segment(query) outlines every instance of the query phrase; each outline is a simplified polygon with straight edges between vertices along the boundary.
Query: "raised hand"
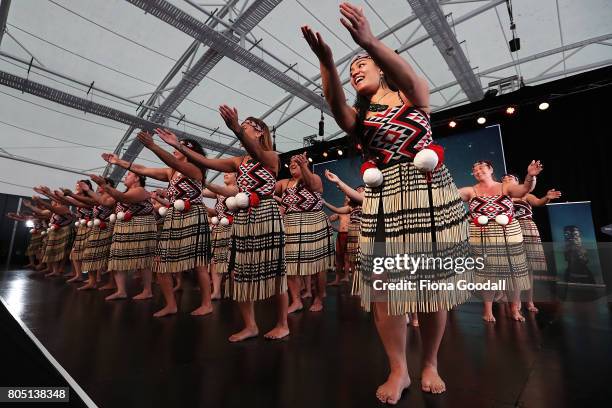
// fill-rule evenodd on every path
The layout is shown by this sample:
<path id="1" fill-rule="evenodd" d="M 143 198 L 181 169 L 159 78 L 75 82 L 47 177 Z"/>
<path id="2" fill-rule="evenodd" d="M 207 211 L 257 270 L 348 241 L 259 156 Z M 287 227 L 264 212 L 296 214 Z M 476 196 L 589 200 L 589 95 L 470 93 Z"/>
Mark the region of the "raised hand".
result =
<path id="1" fill-rule="evenodd" d="M 70 196 L 72 193 L 73 192 L 69 189 L 65 188 L 61 188 L 61 190 L 64 196 Z"/>
<path id="2" fill-rule="evenodd" d="M 59 190 L 54 190 L 54 194 L 60 197 L 64 197 L 64 195 L 63 191 Z"/>
<path id="3" fill-rule="evenodd" d="M 117 164 L 119 161 L 119 159 L 117 155 L 116 154 L 108 153 L 104 153 L 101 155 L 103 159 L 104 160 L 110 164 Z"/>
<path id="4" fill-rule="evenodd" d="M 325 170 L 325 177 L 331 182 L 337 184 L 341 181 L 340 180 L 337 175 L 328 170 Z"/>
<path id="5" fill-rule="evenodd" d="M 305 151 L 303 154 L 296 155 L 292 157 L 292 161 L 295 161 L 300 167 L 309 165 L 308 164 L 308 161 L 306 155 Z"/>
<path id="6" fill-rule="evenodd" d="M 140 131 L 137 135 L 138 140 L 146 147 L 149 148 L 155 145 L 155 143 L 153 139 L 153 137 L 150 132 L 144 131 Z"/>
<path id="7" fill-rule="evenodd" d="M 81 191 L 85 192 L 90 191 L 89 185 L 83 182 L 79 181 L 78 183 L 81 189 Z"/>
<path id="8" fill-rule="evenodd" d="M 532 176 L 536 176 L 540 174 L 540 173 L 543 169 L 543 166 L 540 161 L 533 160 L 529 165 L 527 171 L 528 175 Z"/>
<path id="9" fill-rule="evenodd" d="M 227 105 L 220 105 L 219 108 L 219 112 L 225 123 L 227 127 L 231 130 L 236 134 L 240 133 L 241 129 L 240 124 L 238 120 L 238 113 L 236 108 L 231 108 Z"/>
<path id="10" fill-rule="evenodd" d="M 94 174 L 90 174 L 89 177 L 97 184 L 102 187 L 103 185 L 104 187 L 107 183 L 106 180 L 102 177 Z"/>
<path id="11" fill-rule="evenodd" d="M 158 128 L 154 130 L 164 142 L 173 147 L 176 147 L 179 143 L 178 137 L 172 132 L 166 129 Z"/>
<path id="12" fill-rule="evenodd" d="M 554 189 L 552 189 L 548 191 L 546 195 L 546 198 L 550 200 L 558 199 L 562 194 L 561 192 Z"/>
<path id="13" fill-rule="evenodd" d="M 312 50 L 321 62 L 329 63 L 333 63 L 333 57 L 331 49 L 324 41 L 321 36 L 319 32 L 315 32 L 308 26 L 302 26 L 301 28 L 302 34 Z"/>
<path id="14" fill-rule="evenodd" d="M 347 29 L 356 43 L 365 49 L 377 39 L 372 32 L 368 21 L 363 12 L 363 9 L 355 6 L 349 3 L 342 3 L 340 6 L 340 11 L 344 18 L 339 19 L 341 22 Z"/>

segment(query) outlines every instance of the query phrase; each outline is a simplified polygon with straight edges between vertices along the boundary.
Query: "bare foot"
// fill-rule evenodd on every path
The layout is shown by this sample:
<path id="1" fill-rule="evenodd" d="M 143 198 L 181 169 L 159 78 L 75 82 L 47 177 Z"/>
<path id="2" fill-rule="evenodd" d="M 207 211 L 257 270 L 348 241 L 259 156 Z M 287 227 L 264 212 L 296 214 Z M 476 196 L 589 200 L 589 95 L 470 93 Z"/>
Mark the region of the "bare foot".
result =
<path id="1" fill-rule="evenodd" d="M 155 317 L 164 317 L 168 315 L 174 314 L 177 312 L 177 308 L 176 306 L 170 307 L 171 306 L 166 306 L 160 310 L 152 315 Z"/>
<path id="2" fill-rule="evenodd" d="M 246 327 L 242 330 L 230 336 L 228 340 L 231 342 L 238 342 L 243 341 L 250 338 L 257 337 L 258 335 L 258 329 L 255 325 L 255 327 Z"/>
<path id="3" fill-rule="evenodd" d="M 82 286 L 77 288 L 77 290 L 91 290 L 95 289 L 95 284 L 88 283 Z"/>
<path id="4" fill-rule="evenodd" d="M 349 276 L 347 274 L 347 276 L 341 279 L 340 282 L 342 283 L 346 283 L 350 282 Z"/>
<path id="5" fill-rule="evenodd" d="M 419 323 L 418 319 L 412 319 L 412 321 L 410 323 L 411 326 L 414 327 L 419 327 Z"/>
<path id="6" fill-rule="evenodd" d="M 313 302 L 313 303 L 309 309 L 310 312 L 319 312 L 323 310 L 323 304 L 321 299 L 317 297 Z"/>
<path id="7" fill-rule="evenodd" d="M 212 293 L 211 296 L 211 300 L 220 300 L 221 298 L 221 294 L 219 293 Z"/>
<path id="8" fill-rule="evenodd" d="M 30 263 L 26 265 L 24 265 L 25 270 L 26 269 L 31 269 L 35 268 L 35 265 Z"/>
<path id="9" fill-rule="evenodd" d="M 173 287 L 173 292 L 183 291 L 181 290 L 183 290 L 182 285 L 180 286 L 178 285 Z"/>
<path id="10" fill-rule="evenodd" d="M 338 286 L 340 283 L 339 279 L 337 278 L 333 281 L 328 283 L 328 286 Z"/>
<path id="11" fill-rule="evenodd" d="M 529 312 L 538 313 L 539 311 L 539 309 L 535 306 L 533 302 L 529 302 L 527 307 Z"/>
<path id="12" fill-rule="evenodd" d="M 482 319 L 486 322 L 495 323 L 496 321 L 495 316 L 494 318 L 493 314 L 483 314 Z"/>
<path id="13" fill-rule="evenodd" d="M 290 334 L 289 328 L 286 326 L 281 326 L 277 325 L 277 326 L 268 332 L 264 335 L 264 338 L 271 340 L 279 340 L 286 337 Z"/>
<path id="14" fill-rule="evenodd" d="M 312 297 L 312 293 L 310 292 L 305 292 L 300 296 L 303 298 L 310 298 Z"/>
<path id="15" fill-rule="evenodd" d="M 303 304 L 300 302 L 293 302 L 288 308 L 287 314 L 288 313 L 293 313 L 299 311 L 301 311 L 303 308 Z"/>
<path id="16" fill-rule="evenodd" d="M 520 322 L 524 322 L 525 320 L 525 319 L 522 315 L 519 309 L 513 309 L 512 312 L 511 319 Z"/>
<path id="17" fill-rule="evenodd" d="M 97 290 L 109 290 L 116 289 L 115 285 L 111 284 L 107 284 L 102 286 Z"/>
<path id="18" fill-rule="evenodd" d="M 124 292 L 116 292 L 106 297 L 105 300 L 108 301 L 121 299 L 125 299 L 127 298 L 127 294 Z"/>
<path id="19" fill-rule="evenodd" d="M 423 392 L 429 392 L 435 394 L 439 394 L 443 393 L 447 389 L 444 382 L 439 375 L 436 367 L 429 365 L 425 365 L 422 372 L 421 383 L 421 387 Z"/>
<path id="20" fill-rule="evenodd" d="M 151 292 L 149 291 L 144 291 L 144 290 L 139 294 L 137 295 L 132 298 L 134 300 L 144 300 L 149 299 L 153 297 Z"/>
<path id="21" fill-rule="evenodd" d="M 59 273 L 52 272 L 45 275 L 46 278 L 51 277 L 56 277 L 60 276 Z"/>
<path id="22" fill-rule="evenodd" d="M 68 283 L 78 282 L 82 281 L 81 277 L 79 276 L 75 276 L 71 278 L 66 281 Z"/>
<path id="23" fill-rule="evenodd" d="M 203 316 L 209 314 L 213 312 L 213 308 L 212 305 L 209 305 L 205 306 L 201 306 L 196 309 L 190 313 L 193 316 Z"/>
<path id="24" fill-rule="evenodd" d="M 377 398 L 383 403 L 394 405 L 398 402 L 401 397 L 403 391 L 409 387 L 411 382 L 408 373 L 398 374 L 392 372 L 389 375 L 386 382 L 378 387 L 376 394 Z"/>

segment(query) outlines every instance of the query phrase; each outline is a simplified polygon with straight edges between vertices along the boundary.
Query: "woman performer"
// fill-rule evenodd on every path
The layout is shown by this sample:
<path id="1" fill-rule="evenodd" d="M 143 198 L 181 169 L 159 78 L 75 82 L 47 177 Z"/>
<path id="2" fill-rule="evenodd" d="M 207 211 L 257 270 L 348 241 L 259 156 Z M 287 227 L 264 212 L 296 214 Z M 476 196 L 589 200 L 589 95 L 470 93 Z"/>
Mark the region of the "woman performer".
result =
<path id="1" fill-rule="evenodd" d="M 91 183 L 79 182 L 80 188 L 84 196 L 73 194 L 69 196 L 84 204 L 88 204 L 93 205 L 92 215 L 93 219 L 85 223 L 90 228 L 88 237 L 83 250 L 81 269 L 88 272 L 88 282 L 84 285 L 78 288 L 78 290 L 87 290 L 94 289 L 102 273 L 107 270 L 109 252 L 112 241 L 113 230 L 114 226 L 109 217 L 114 213 L 116 200 L 105 191 L 103 184 L 114 185 L 114 182 L 109 178 L 105 178 L 103 183 L 99 184 L 95 193 L 91 187 Z M 114 280 L 111 272 L 109 282 L 99 289 L 110 289 L 114 288 Z"/>
<path id="2" fill-rule="evenodd" d="M 382 403 L 396 404 L 410 383 L 406 358 L 406 313 L 419 312 L 424 341 L 421 387 L 424 392 L 441 393 L 445 391 L 445 384 L 438 374 L 437 354 L 444 331 L 448 310 L 468 299 L 469 293 L 465 291 L 421 289 L 418 283 L 427 280 L 454 284 L 460 279 L 470 279 L 470 273 L 456 274 L 454 270 L 428 269 L 413 275 L 401 270 L 386 270 L 383 275 L 373 276 L 373 264 L 380 254 L 393 257 L 397 254 L 418 252 L 434 257 L 461 257 L 469 254 L 467 217 L 451 176 L 443 164 L 431 174 L 422 174 L 411 161 L 417 153 L 432 143 L 428 85 L 407 62 L 373 35 L 362 10 L 348 3 L 341 3 L 341 21 L 353 38 L 367 53 L 358 55 L 352 60 L 350 81 L 358 96 L 356 106 L 349 106 L 329 46 L 307 26 L 302 27 L 302 33 L 320 62 L 324 94 L 337 123 L 352 139 L 354 147 L 361 146 L 368 159 L 381 170 L 383 182 L 377 187 L 366 186 L 362 216 L 360 242 L 360 264 L 357 271 L 357 291 L 366 310 L 373 306 L 375 323 L 390 364 L 390 373 L 386 382 L 378 388 L 376 395 Z M 418 289 L 399 291 L 376 291 L 373 285 L 382 279 L 391 283 L 412 279 Z M 375 243 L 384 248 L 374 251 Z"/>
<path id="3" fill-rule="evenodd" d="M 337 231 L 336 242 L 336 247 L 335 251 L 336 255 L 335 264 L 335 279 L 327 285 L 332 286 L 336 286 L 340 284 L 340 282 L 347 282 L 349 278 L 349 262 L 347 253 L 347 242 L 350 219 L 349 215 L 351 211 L 349 206 L 350 200 L 345 194 L 344 202 L 342 207 L 335 207 L 324 200 L 324 205 L 334 213 L 328 217 L 330 223 L 338 222 L 338 227 L 332 224 L 332 228 Z"/>
<path id="4" fill-rule="evenodd" d="M 532 207 L 540 207 L 561 196 L 561 192 L 551 188 L 544 197 L 538 199 L 537 197 L 530 193 L 520 198 L 513 198 L 514 210 L 514 216 L 519 222 L 522 231 L 526 253 L 530 282 L 530 289 L 527 290 L 527 305 L 530 312 L 537 313 L 538 310 L 533 301 L 533 276 L 535 271 L 542 272 L 547 271 L 547 263 L 538 228 L 533 219 L 533 212 Z M 502 177 L 502 184 L 516 185 L 520 183 L 517 176 L 512 174 L 507 174 Z"/>
<path id="5" fill-rule="evenodd" d="M 12 212 L 8 212 L 5 217 L 13 220 L 26 223 L 30 220 L 33 224 L 29 231 L 30 233 L 30 239 L 25 254 L 30 262 L 23 267 L 27 269 L 36 269 L 39 264 L 39 259 L 38 255 L 42 242 L 42 237 L 39 232 L 42 232 L 42 226 L 41 221 L 36 218 L 35 216 L 27 214 L 19 214 Z"/>
<path id="6" fill-rule="evenodd" d="M 142 131 L 137 136 L 144 146 L 153 152 L 169 167 L 161 168 L 150 168 L 119 159 L 116 155 L 107 153 L 101 156 L 108 162 L 143 176 L 169 182 L 168 197 L 171 204 L 164 217 L 164 225 L 158 239 L 156 254 L 158 261 L 154 262 L 154 270 L 157 274 L 157 279 L 167 304 L 153 316 L 162 317 L 178 312 L 173 288 L 172 275 L 195 269 L 201 293 L 201 305 L 193 311 L 191 315 L 207 315 L 213 311 L 210 294 L 210 280 L 208 274 L 208 265 L 210 257 L 210 243 L 207 211 L 202 203 L 202 182 L 205 178 L 205 172 L 195 165 L 188 162 L 187 157 L 178 149 L 169 153 L 156 144 L 150 132 Z M 204 154 L 201 145 L 194 140 L 186 139 L 176 143 Z M 156 128 L 156 133 L 160 135 L 166 131 Z"/>
<path id="7" fill-rule="evenodd" d="M 151 270 L 157 244 L 157 228 L 153 211 L 153 207 L 149 194 L 145 189 L 146 178 L 129 171 L 124 178 L 125 192 L 121 192 L 110 185 L 100 176 L 92 176 L 93 180 L 102 187 L 105 192 L 115 199 L 117 203 L 115 211 L 117 219 L 115 223 L 109 257 L 108 270 L 114 272 L 117 291 L 105 298 L 106 300 L 123 299 L 127 297 L 126 284 L 126 275 L 128 271 L 139 271 L 143 285 L 143 289 L 141 293 L 133 297 L 134 301 L 152 298 L 152 292 L 151 288 L 152 274 Z"/>
<path id="8" fill-rule="evenodd" d="M 313 275 L 317 275 L 317 292 L 309 311 L 316 312 L 323 310 L 323 300 L 326 294 L 327 276 L 327 269 L 331 268 L 334 262 L 334 249 L 332 237 L 332 229 L 323 208 L 323 202 L 322 197 L 323 185 L 319 176 L 310 171 L 306 154 L 292 156 L 289 168 L 292 178 L 277 181 L 276 193 L 281 196 L 281 202 L 285 209 L 284 221 L 286 241 L 285 250 L 289 291 L 292 299 L 287 312 L 291 313 L 301 310 L 303 306 L 300 294 L 300 279 L 303 275 L 307 280 Z"/>
<path id="9" fill-rule="evenodd" d="M 197 165 L 223 172 L 236 172 L 238 188 L 245 194 L 247 208 L 240 209 L 234 216 L 232 235 L 232 251 L 228 268 L 232 275 L 232 298 L 237 301 L 244 323 L 243 329 L 229 337 L 229 342 L 235 342 L 258 336 L 259 332 L 254 313 L 254 301 L 276 296 L 278 313 L 276 326 L 263 337 L 270 339 L 280 339 L 290 334 L 287 319 L 288 296 L 285 273 L 286 269 L 284 253 L 285 240 L 284 229 L 278 205 L 272 197 L 279 168 L 278 155 L 273 151 L 269 130 L 266 124 L 257 118 L 249 117 L 243 121 L 242 126 L 238 121 L 237 109 L 222 105 L 219 109 L 221 115 L 229 129 L 233 131 L 247 152 L 248 156 L 219 159 L 209 159 L 198 153 L 179 144 L 175 135 L 167 131 L 159 134 L 164 141 L 180 150 Z"/>
<path id="10" fill-rule="evenodd" d="M 525 321 L 520 312 L 520 292 L 530 288 L 526 256 L 520 224 L 514 217 L 512 198 L 523 197 L 533 189 L 536 177 L 543 169 L 539 161 L 532 161 L 528 168 L 524 184 L 504 185 L 494 180 L 492 163 L 488 161 L 478 161 L 473 166 L 473 176 L 479 182 L 471 187 L 464 187 L 459 190 L 462 200 L 469 203 L 470 218 L 474 221 L 470 223 L 470 240 L 476 256 L 484 258 L 484 267 L 475 271 L 475 282 L 480 283 L 504 283 L 506 287 L 499 290 L 506 290 L 511 302 L 511 319 L 518 321 Z M 487 322 L 496 322 L 492 310 L 492 306 L 495 289 L 482 291 L 484 302 L 483 320 Z"/>
<path id="11" fill-rule="evenodd" d="M 226 202 L 228 198 L 236 195 L 239 191 L 236 182 L 236 173 L 230 172 L 224 173 L 224 186 L 213 184 L 207 184 L 207 189 L 203 191 L 203 196 L 216 199 L 213 218 L 213 222 L 214 228 L 212 234 L 212 251 L 213 255 L 211 265 L 211 274 L 213 285 L 213 292 L 211 296 L 213 300 L 221 298 L 221 284 L 223 275 L 227 273 L 230 250 L 229 246 L 234 212 L 229 209 Z"/>

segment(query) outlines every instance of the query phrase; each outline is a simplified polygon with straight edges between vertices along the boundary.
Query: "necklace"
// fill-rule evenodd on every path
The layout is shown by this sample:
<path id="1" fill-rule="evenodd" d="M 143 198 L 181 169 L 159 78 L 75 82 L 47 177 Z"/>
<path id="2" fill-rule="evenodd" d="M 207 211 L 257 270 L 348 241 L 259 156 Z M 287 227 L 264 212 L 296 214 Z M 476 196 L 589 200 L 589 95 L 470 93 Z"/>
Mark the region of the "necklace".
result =
<path id="1" fill-rule="evenodd" d="M 394 92 L 390 90 L 387 92 L 379 98 L 378 99 L 375 103 L 371 103 L 368 110 L 371 112 L 382 112 L 388 109 L 389 105 L 383 104 L 379 104 L 380 101 L 389 94 Z"/>

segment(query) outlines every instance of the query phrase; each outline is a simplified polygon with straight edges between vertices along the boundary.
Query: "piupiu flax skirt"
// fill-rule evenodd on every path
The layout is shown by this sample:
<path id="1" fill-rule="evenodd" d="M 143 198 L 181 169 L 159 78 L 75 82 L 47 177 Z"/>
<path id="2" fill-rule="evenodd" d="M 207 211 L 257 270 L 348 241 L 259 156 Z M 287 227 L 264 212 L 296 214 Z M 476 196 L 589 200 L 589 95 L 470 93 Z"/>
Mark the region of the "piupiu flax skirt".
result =
<path id="1" fill-rule="evenodd" d="M 284 218 L 285 234 L 285 248 L 286 270 L 288 276 L 299 276 L 312 275 L 333 268 L 335 257 L 335 249 L 333 239 L 333 231 L 326 215 L 323 210 L 306 212 L 292 212 L 286 213 Z"/>
<path id="2" fill-rule="evenodd" d="M 230 251 L 230 241 L 232 226 L 228 225 L 224 226 L 219 224 L 215 226 L 215 227 L 212 233 L 212 261 L 215 266 L 215 272 L 218 273 L 223 274 L 227 273 Z"/>
<path id="3" fill-rule="evenodd" d="M 482 228 L 470 222 L 470 241 L 475 257 L 484 257 L 484 268 L 475 270 L 475 282 L 480 283 L 506 281 L 506 290 L 512 291 L 517 290 L 525 290 L 531 288 L 526 255 L 520 223 L 515 219 L 504 228 L 492 220 Z"/>
<path id="4" fill-rule="evenodd" d="M 231 240 L 231 251 L 229 269 L 232 273 L 230 293 L 235 301 L 252 301 L 266 299 L 276 294 L 283 293 L 287 291 L 285 252 L 285 232 L 278 205 L 274 199 L 266 197 L 262 199 L 258 206 L 238 212 L 234 217 L 233 230 Z"/>
<path id="5" fill-rule="evenodd" d="M 359 249 L 359 242 L 360 230 L 361 222 L 352 222 L 349 223 L 347 239 L 346 252 L 350 263 L 354 268 L 358 261 Z"/>
<path id="6" fill-rule="evenodd" d="M 210 233 L 206 208 L 201 204 L 193 204 L 188 212 L 180 212 L 171 206 L 165 215 L 163 228 L 159 234 L 156 252 L 156 260 L 153 267 L 156 273 L 176 273 L 190 270 L 196 267 L 207 265 L 211 257 Z"/>
<path id="7" fill-rule="evenodd" d="M 69 252 L 72 239 L 72 225 L 67 225 L 58 229 L 49 231 L 47 235 L 48 237 L 42 262 L 46 263 L 53 262 L 58 262 L 64 260 Z"/>
<path id="8" fill-rule="evenodd" d="M 471 282 L 473 273 L 469 270 L 456 271 L 433 264 L 428 268 L 422 268 L 412 274 L 404 269 L 389 269 L 380 274 L 373 274 L 375 260 L 381 257 L 394 257 L 398 254 L 427 258 L 466 257 L 470 255 L 467 214 L 451 175 L 444 165 L 433 173 L 431 185 L 427 183 L 425 175 L 418 171 L 411 162 L 403 162 L 381 169 L 384 176 L 383 184 L 375 189 L 366 186 L 361 225 L 359 262 L 353 284 L 353 293 L 360 295 L 362 307 L 369 311 L 371 302 L 387 302 L 389 315 L 401 315 L 411 312 L 434 312 L 448 309 L 467 300 L 471 295 L 468 291 L 456 289 L 459 280 Z M 413 282 L 415 289 L 381 290 L 380 282 L 393 284 Z M 439 290 L 428 285 L 421 288 L 420 283 L 428 281 L 455 288 L 450 290 Z"/>
<path id="9" fill-rule="evenodd" d="M 75 226 L 76 232 L 74 241 L 70 255 L 70 259 L 74 261 L 82 261 L 88 238 L 91 228 L 84 225 L 80 225 L 76 228 Z"/>
<path id="10" fill-rule="evenodd" d="M 41 263 L 43 262 L 42 260 L 44 256 L 46 249 L 46 248 L 48 241 L 48 233 L 45 232 L 44 236 L 41 231 L 42 240 L 41 245 L 41 246 L 39 250 L 39 258 L 41 259 Z"/>
<path id="11" fill-rule="evenodd" d="M 38 257 L 39 255 L 40 250 L 42 246 L 43 238 L 40 233 L 41 232 L 36 232 L 31 234 L 31 237 L 28 246 L 26 250 L 26 256 L 34 256 Z"/>
<path id="12" fill-rule="evenodd" d="M 519 223 L 521 227 L 523 236 L 528 265 L 530 273 L 537 272 L 547 272 L 547 264 L 544 249 L 541 240 L 539 231 L 535 223 L 532 219 L 518 219 Z"/>
<path id="13" fill-rule="evenodd" d="M 118 220 L 115 224 L 109 256 L 108 267 L 108 271 L 133 271 L 141 269 L 149 269 L 152 267 L 157 245 L 157 226 L 154 216 L 152 215 L 133 216 L 128 222 Z"/>
<path id="14" fill-rule="evenodd" d="M 108 260 L 110 248 L 112 241 L 114 223 L 107 223 L 106 228 L 102 229 L 98 226 L 91 227 L 88 236 L 82 258 L 82 270 L 90 272 L 107 269 Z"/>

